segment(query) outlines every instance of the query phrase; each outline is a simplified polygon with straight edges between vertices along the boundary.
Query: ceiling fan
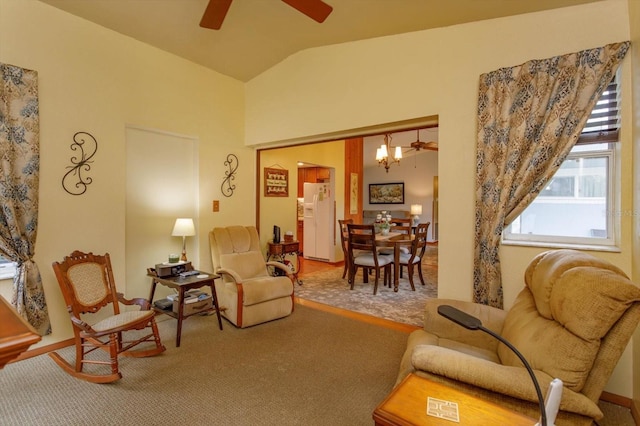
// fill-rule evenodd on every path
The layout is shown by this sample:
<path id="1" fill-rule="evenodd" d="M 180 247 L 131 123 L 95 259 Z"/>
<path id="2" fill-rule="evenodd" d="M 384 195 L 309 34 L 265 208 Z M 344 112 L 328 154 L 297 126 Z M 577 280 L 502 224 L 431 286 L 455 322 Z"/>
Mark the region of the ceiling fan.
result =
<path id="1" fill-rule="evenodd" d="M 417 140 L 413 142 L 410 144 L 411 148 L 417 150 L 415 151 L 420 151 L 421 149 L 428 150 L 437 151 L 438 149 L 438 142 L 432 141 L 428 142 L 424 142 L 420 141 L 419 130 L 418 128 L 417 133 Z"/>
<path id="2" fill-rule="evenodd" d="M 321 0 L 282 0 L 282 1 L 319 23 L 322 23 L 328 16 L 332 12 L 333 8 Z M 221 27 L 232 1 L 233 0 L 209 0 L 208 4 L 200 23 L 201 27 L 210 29 L 219 30 Z"/>

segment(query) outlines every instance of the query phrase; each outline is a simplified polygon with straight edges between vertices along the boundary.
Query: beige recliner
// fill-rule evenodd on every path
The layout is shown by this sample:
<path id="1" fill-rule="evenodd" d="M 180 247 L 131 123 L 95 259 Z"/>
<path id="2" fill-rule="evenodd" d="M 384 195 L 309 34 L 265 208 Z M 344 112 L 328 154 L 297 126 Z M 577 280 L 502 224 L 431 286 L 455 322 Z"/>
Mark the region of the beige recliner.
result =
<path id="1" fill-rule="evenodd" d="M 398 383 L 410 372 L 441 382 L 535 418 L 539 417 L 538 399 L 531 378 L 517 356 L 506 346 L 482 331 L 467 330 L 439 315 L 436 308 L 443 304 L 451 305 L 481 320 L 484 327 L 501 335 L 518 349 L 531 364 L 544 395 L 552 379 L 558 377 L 565 383 L 556 425 L 590 424 L 603 416 L 597 404 L 603 390 L 640 320 L 640 291 L 620 269 L 605 261 L 585 253 L 572 250 L 553 250 L 536 256 L 525 271 L 525 286 L 508 312 L 483 305 L 452 300 L 432 299 L 426 305 L 423 330 L 417 330 L 410 335 L 407 349 L 401 361 Z"/>
<path id="2" fill-rule="evenodd" d="M 256 228 L 252 226 L 215 227 L 209 234 L 211 254 L 214 270 L 223 279 L 216 280 L 215 284 L 220 306 L 224 308 L 222 315 L 239 328 L 243 328 L 288 316 L 292 313 L 294 306 L 294 290 L 292 272 L 280 262 L 266 262 L 263 254 L 260 249 L 260 241 Z M 268 266 L 283 270 L 286 275 L 280 276 L 270 276 Z"/>

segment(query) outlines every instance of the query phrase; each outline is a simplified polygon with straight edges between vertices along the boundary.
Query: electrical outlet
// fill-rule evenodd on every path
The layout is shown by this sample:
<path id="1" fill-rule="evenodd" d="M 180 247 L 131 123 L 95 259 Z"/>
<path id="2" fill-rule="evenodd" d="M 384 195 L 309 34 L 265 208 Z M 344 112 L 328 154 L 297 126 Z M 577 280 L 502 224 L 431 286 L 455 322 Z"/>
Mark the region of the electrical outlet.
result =
<path id="1" fill-rule="evenodd" d="M 219 212 L 219 200 L 213 200 L 212 206 L 213 212 Z"/>

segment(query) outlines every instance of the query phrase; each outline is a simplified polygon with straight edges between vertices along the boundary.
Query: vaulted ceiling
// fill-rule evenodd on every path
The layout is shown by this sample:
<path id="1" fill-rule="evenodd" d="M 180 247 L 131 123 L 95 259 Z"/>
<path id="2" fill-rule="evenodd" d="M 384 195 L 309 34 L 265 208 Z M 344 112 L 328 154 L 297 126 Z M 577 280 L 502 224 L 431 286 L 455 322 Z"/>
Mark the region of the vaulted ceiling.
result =
<path id="1" fill-rule="evenodd" d="M 55 7 L 197 63 L 242 81 L 247 81 L 299 51 L 309 48 L 446 26 L 592 2 L 600 0 L 323 0 L 334 9 L 322 24 L 314 21 L 281 0 L 233 0 L 220 30 L 205 29 L 198 26 L 209 0 L 39 0 Z"/>

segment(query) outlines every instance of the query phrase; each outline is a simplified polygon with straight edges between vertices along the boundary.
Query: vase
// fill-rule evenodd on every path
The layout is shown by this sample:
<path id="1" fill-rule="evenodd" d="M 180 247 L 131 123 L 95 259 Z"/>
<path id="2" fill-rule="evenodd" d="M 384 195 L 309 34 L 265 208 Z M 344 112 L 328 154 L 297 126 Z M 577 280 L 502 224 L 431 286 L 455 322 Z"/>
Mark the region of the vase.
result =
<path id="1" fill-rule="evenodd" d="M 389 234 L 389 230 L 388 228 L 384 228 L 381 230 L 381 234 L 385 236 L 387 236 Z"/>

